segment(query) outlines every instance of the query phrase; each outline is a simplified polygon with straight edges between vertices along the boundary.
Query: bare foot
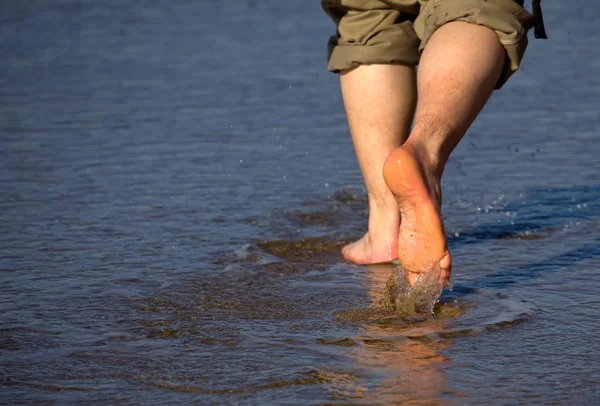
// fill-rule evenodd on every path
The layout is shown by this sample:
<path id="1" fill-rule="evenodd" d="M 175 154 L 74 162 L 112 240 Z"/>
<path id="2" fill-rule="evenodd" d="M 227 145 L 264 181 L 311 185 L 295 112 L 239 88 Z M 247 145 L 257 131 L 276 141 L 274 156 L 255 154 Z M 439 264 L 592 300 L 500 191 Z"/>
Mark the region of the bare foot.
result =
<path id="1" fill-rule="evenodd" d="M 438 266 L 440 267 L 442 283 L 446 284 L 449 278 L 451 270 L 451 257 L 446 244 L 446 239 L 440 209 L 440 177 L 435 174 L 435 167 L 427 161 L 427 155 L 411 144 L 406 144 L 392 152 L 384 164 L 383 173 L 386 183 L 396 198 L 402 220 L 399 229 L 397 245 L 398 259 L 409 276 L 409 281 L 413 286 L 419 274 Z"/>
<path id="2" fill-rule="evenodd" d="M 369 230 L 362 238 L 343 247 L 342 252 L 343 257 L 347 260 L 357 264 L 372 264 L 388 262 L 397 258 L 397 245 L 399 216 L 396 206 L 394 210 L 387 213 L 375 213 L 371 212 L 369 220 Z"/>

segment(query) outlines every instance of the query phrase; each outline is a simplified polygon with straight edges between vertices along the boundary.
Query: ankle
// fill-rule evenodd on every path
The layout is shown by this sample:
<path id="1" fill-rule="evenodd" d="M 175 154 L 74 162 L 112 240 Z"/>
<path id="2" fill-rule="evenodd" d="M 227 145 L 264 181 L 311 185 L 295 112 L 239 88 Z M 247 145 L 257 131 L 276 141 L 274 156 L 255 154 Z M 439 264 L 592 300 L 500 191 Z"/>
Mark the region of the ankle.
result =
<path id="1" fill-rule="evenodd" d="M 440 151 L 437 145 L 433 143 L 428 143 L 419 138 L 412 139 L 414 140 L 409 139 L 404 145 L 412 150 L 419 165 L 423 173 L 430 195 L 434 198 L 439 210 L 441 207 L 441 179 L 448 156 Z"/>
<path id="2" fill-rule="evenodd" d="M 423 137 L 415 137 L 409 140 L 404 144 L 413 150 L 422 169 L 428 177 L 441 178 L 445 164 L 447 160 L 447 155 L 445 155 L 439 145 L 426 139 Z"/>
<path id="3" fill-rule="evenodd" d="M 369 202 L 368 232 L 374 236 L 391 233 L 393 234 L 397 233 L 397 225 L 399 222 L 399 214 L 397 202 L 390 191 L 391 200 L 386 199 L 385 202 L 379 200 L 379 203 Z M 396 225 L 396 227 L 391 227 L 391 225 Z"/>
<path id="4" fill-rule="evenodd" d="M 397 211 L 397 204 L 395 199 L 392 193 L 386 186 L 386 191 L 380 191 L 376 193 L 368 193 L 369 212 L 371 216 L 375 215 L 377 217 L 388 217 L 390 213 Z"/>
<path id="5" fill-rule="evenodd" d="M 451 153 L 460 138 L 452 128 L 442 124 L 440 120 L 427 116 L 426 119 L 421 119 L 415 125 L 406 143 L 412 145 L 419 155 L 420 161 L 438 176 L 440 177 Z"/>

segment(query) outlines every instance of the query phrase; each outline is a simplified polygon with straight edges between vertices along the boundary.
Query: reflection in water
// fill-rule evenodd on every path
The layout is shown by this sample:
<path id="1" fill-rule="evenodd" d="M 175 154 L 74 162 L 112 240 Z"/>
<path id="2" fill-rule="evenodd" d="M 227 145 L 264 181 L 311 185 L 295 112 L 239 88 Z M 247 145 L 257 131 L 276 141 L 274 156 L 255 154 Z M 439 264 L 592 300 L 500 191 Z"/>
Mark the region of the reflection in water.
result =
<path id="1" fill-rule="evenodd" d="M 336 316 L 343 321 L 357 323 L 361 332 L 354 341 L 359 344 L 351 346 L 351 352 L 358 364 L 358 368 L 379 376 L 368 390 L 368 399 L 375 399 L 383 404 L 402 404 L 409 402 L 419 404 L 437 404 L 448 401 L 448 396 L 461 396 L 447 384 L 444 371 L 450 363 L 444 353 L 456 338 L 509 327 L 530 320 L 536 313 L 536 306 L 529 302 L 509 297 L 496 292 L 459 286 L 453 292 L 445 293 L 435 305 L 432 312 L 419 315 L 403 314 L 389 305 L 389 280 L 398 276 L 398 268 L 392 263 L 367 266 L 364 287 L 367 291 L 372 306 L 366 308 L 340 311 Z"/>
<path id="2" fill-rule="evenodd" d="M 303 294 L 308 301 L 297 301 L 292 305 L 297 318 L 314 309 L 330 309 L 341 324 L 329 323 L 320 330 L 330 335 L 324 338 L 318 330 L 314 332 L 320 336 L 314 340 L 324 347 L 327 354 L 351 355 L 353 360 L 351 368 L 318 370 L 331 378 L 321 386 L 331 392 L 336 399 L 366 399 L 384 404 L 402 403 L 419 399 L 427 404 L 439 402 L 454 393 L 446 382 L 444 371 L 449 364 L 443 353 L 457 338 L 512 326 L 530 319 L 537 313 L 533 304 L 494 291 L 457 286 L 452 292 L 445 292 L 435 304 L 433 311 L 419 314 L 402 312 L 397 306 L 390 306 L 390 282 L 401 276 L 396 265 L 392 263 L 366 266 L 357 266 L 340 263 L 335 260 L 340 244 L 335 242 L 317 239 L 298 241 L 267 241 L 255 246 L 247 246 L 237 251 L 233 259 L 247 277 L 256 270 L 269 268 L 300 279 L 296 284 L 274 285 L 270 290 L 277 290 L 282 298 L 293 288 L 293 296 Z M 263 299 L 255 297 L 244 308 L 259 309 Z M 312 327 L 296 325 L 296 333 L 312 331 Z M 366 295 L 367 300 L 356 303 L 356 298 Z M 246 299 L 254 296 L 257 291 L 245 294 Z M 267 272 L 260 279 L 264 282 L 269 280 Z M 281 264 L 287 264 L 284 272 Z"/>
<path id="3" fill-rule="evenodd" d="M 370 401 L 374 395 L 377 402 L 384 404 L 401 404 L 417 400 L 423 404 L 436 404 L 441 401 L 441 397 L 447 390 L 447 385 L 443 370 L 446 358 L 440 353 L 451 344 L 451 340 L 428 339 L 424 337 L 443 330 L 450 324 L 452 320 L 442 318 L 412 319 L 394 315 L 389 316 L 364 323 L 362 341 L 363 345 L 357 347 L 353 354 L 361 366 L 367 369 L 382 372 L 385 377 L 372 391 L 369 396 Z M 368 266 L 369 295 L 375 307 L 386 301 L 386 282 L 395 271 L 394 265 L 390 264 Z"/>

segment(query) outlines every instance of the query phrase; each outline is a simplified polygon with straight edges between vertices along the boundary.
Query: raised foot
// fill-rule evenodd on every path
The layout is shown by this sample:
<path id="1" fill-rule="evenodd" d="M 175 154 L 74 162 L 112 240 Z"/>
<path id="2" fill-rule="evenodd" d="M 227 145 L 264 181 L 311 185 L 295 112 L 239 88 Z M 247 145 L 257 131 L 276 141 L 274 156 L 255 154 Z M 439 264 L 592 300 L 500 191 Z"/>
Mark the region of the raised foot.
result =
<path id="1" fill-rule="evenodd" d="M 383 173 L 386 184 L 397 200 L 401 221 L 398 236 L 397 247 L 398 259 L 407 273 L 412 286 L 421 273 L 433 268 L 439 268 L 443 284 L 447 284 L 451 271 L 451 257 L 447 247 L 443 224 L 440 209 L 440 179 L 435 175 L 436 171 L 433 165 L 427 162 L 427 155 L 411 144 L 406 144 L 392 152 L 384 164 Z"/>

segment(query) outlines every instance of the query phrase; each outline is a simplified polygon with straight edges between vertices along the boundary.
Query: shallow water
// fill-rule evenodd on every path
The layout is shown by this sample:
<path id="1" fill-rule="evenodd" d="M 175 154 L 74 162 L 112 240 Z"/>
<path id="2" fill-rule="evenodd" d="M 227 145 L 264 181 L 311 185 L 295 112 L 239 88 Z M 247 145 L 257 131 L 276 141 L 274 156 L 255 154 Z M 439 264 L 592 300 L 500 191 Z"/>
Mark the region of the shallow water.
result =
<path id="1" fill-rule="evenodd" d="M 592 2 L 543 2 L 549 41 L 532 41 L 522 70 L 493 98 L 452 158 L 445 175 L 444 212 L 454 258 L 453 291 L 444 291 L 433 318 L 398 316 L 380 309 L 391 266 L 352 266 L 341 261 L 339 248 L 365 230 L 366 200 L 344 118 L 336 77 L 325 70 L 325 42 L 333 28 L 316 3 L 247 2 L 239 3 L 175 1 L 161 6 L 114 0 L 98 3 L 67 1 L 4 1 L 0 7 L 0 271 L 0 401 L 4 404 L 401 404 L 597 404 L 600 400 L 600 328 L 597 293 L 600 250 L 600 142 L 600 42 Z"/>

